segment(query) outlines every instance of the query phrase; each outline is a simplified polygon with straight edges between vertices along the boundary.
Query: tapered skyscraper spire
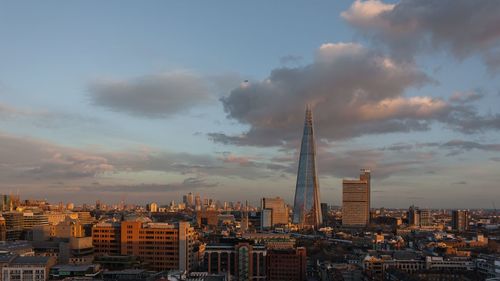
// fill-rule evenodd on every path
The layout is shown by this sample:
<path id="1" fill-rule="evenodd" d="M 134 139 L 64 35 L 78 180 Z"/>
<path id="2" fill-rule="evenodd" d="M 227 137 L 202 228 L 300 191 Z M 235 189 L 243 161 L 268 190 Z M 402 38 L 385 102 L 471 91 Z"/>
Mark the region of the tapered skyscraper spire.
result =
<path id="1" fill-rule="evenodd" d="M 322 222 L 322 218 L 320 206 L 319 184 L 316 169 L 316 156 L 314 134 L 313 125 L 312 112 L 309 106 L 307 106 L 306 111 L 304 128 L 299 159 L 295 196 L 293 214 L 293 223 L 297 224 L 303 227 L 318 227 Z"/>

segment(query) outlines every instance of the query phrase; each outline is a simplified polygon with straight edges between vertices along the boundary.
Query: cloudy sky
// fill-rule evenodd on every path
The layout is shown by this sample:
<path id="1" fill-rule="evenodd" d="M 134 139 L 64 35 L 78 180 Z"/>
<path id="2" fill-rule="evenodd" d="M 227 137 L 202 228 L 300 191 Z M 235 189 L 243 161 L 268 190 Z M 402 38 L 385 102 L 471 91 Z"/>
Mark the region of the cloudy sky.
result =
<path id="1" fill-rule="evenodd" d="M 137 203 L 178 201 L 188 191 L 222 200 L 249 200 L 255 203 L 263 196 L 281 196 L 291 203 L 295 187 L 297 156 L 306 104 L 310 104 L 314 112 L 322 203 L 341 205 L 341 179 L 357 176 L 360 168 L 371 168 L 373 176 L 372 206 L 406 207 L 413 203 L 421 207 L 466 208 L 500 206 L 500 2 L 493 0 L 404 0 L 400 2 L 366 1 L 254 1 L 248 2 L 222 1 L 11 1 L 0 4 L 0 193 L 18 193 L 23 197 L 47 198 L 51 201 L 93 202 L 97 199 L 113 204 L 121 200 Z"/>

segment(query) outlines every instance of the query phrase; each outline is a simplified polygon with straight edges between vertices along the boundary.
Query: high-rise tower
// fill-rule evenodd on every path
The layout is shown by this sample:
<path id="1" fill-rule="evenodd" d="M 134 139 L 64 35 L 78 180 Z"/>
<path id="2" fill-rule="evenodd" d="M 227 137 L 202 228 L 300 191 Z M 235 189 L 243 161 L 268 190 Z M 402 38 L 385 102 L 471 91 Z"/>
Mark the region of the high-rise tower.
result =
<path id="1" fill-rule="evenodd" d="M 359 179 L 343 179 L 343 211 L 342 222 L 343 226 L 354 227 L 363 227 L 368 225 L 370 218 L 371 198 L 370 200 L 371 186 L 371 171 L 368 169 L 361 169 L 361 173 Z"/>
<path id="2" fill-rule="evenodd" d="M 318 227 L 322 222 L 322 218 L 320 204 L 319 184 L 316 169 L 316 156 L 313 125 L 312 112 L 309 106 L 307 106 L 306 111 L 304 128 L 299 159 L 294 205 L 293 214 L 293 223 L 300 225 L 302 227 Z"/>

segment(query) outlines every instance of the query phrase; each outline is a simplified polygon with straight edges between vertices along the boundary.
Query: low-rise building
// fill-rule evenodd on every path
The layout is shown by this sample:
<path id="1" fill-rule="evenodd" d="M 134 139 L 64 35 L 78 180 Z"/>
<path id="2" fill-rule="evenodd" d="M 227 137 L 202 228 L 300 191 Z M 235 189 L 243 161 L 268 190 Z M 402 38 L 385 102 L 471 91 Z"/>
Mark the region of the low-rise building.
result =
<path id="1" fill-rule="evenodd" d="M 48 280 L 50 268 L 55 264 L 55 260 L 53 257 L 27 256 L 18 256 L 12 260 L 9 264 L 4 266 L 2 269 L 2 280 L 9 281 L 43 281 Z"/>
<path id="2" fill-rule="evenodd" d="M 51 268 L 49 272 L 49 278 L 52 280 L 59 280 L 64 279 L 70 277 L 87 277 L 92 278 L 96 277 L 100 274 L 101 270 L 100 265 L 94 264 L 90 264 L 86 265 L 56 265 Z"/>
<path id="3" fill-rule="evenodd" d="M 231 242 L 207 244 L 205 250 L 204 266 L 207 272 L 219 274 L 225 273 L 237 279 L 245 280 L 256 279 L 265 279 L 266 273 L 265 265 L 266 263 L 266 250 L 264 245 L 260 244 L 253 244 L 246 241 L 240 241 L 236 240 Z"/>

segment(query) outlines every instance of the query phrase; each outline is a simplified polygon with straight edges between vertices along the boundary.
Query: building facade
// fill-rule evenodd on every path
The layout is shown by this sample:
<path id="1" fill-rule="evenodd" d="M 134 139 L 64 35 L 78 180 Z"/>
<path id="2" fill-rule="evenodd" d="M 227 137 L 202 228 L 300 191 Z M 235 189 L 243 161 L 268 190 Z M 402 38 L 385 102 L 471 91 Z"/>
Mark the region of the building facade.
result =
<path id="1" fill-rule="evenodd" d="M 458 231 L 463 231 L 468 230 L 469 224 L 469 212 L 466 210 L 453 210 L 452 213 L 451 225 L 453 230 Z"/>
<path id="2" fill-rule="evenodd" d="M 121 224 L 118 222 L 101 222 L 93 226 L 92 231 L 92 242 L 94 246 L 94 250 L 96 255 L 119 255 L 121 252 Z"/>
<path id="3" fill-rule="evenodd" d="M 306 249 L 302 247 L 297 247 L 299 248 L 279 249 L 268 250 L 266 257 L 266 273 L 268 281 L 279 281 L 283 280 L 292 281 L 301 281 L 306 280 Z"/>
<path id="4" fill-rule="evenodd" d="M 43 281 L 48 280 L 50 268 L 55 264 L 55 258 L 51 257 L 29 256 L 20 256 L 13 259 L 9 264 L 2 267 L 2 280 L 15 281 Z"/>
<path id="5" fill-rule="evenodd" d="M 139 221 L 123 221 L 121 224 L 121 255 L 131 255 L 136 256 L 149 265 L 148 268 L 159 271 L 164 270 L 173 270 L 190 271 L 193 257 L 194 233 L 194 228 L 187 222 L 181 222 L 174 224 L 145 222 Z"/>
<path id="6" fill-rule="evenodd" d="M 421 227 L 431 226 L 433 222 L 432 214 L 429 210 L 421 209 L 413 205 L 409 207 L 407 214 L 408 225 L 410 226 L 414 226 Z"/>
<path id="7" fill-rule="evenodd" d="M 293 211 L 293 223 L 298 225 L 301 227 L 319 227 L 322 223 L 322 218 L 320 206 L 320 202 L 319 183 L 316 168 L 316 153 L 313 124 L 312 112 L 308 105 L 306 112 L 304 128 L 301 145 L 299 161 Z"/>
<path id="8" fill-rule="evenodd" d="M 194 236 L 194 228 L 187 222 L 180 222 L 175 224 L 159 223 L 153 223 L 149 221 L 137 220 L 132 221 L 112 222 L 104 222 L 96 224 L 92 229 L 92 240 L 95 250 L 95 255 L 120 255 L 135 256 L 145 263 L 149 269 L 161 271 L 162 270 L 182 270 L 190 271 L 192 266 L 193 258 Z"/>
<path id="9" fill-rule="evenodd" d="M 271 216 L 270 227 L 273 227 L 277 225 L 286 225 L 289 223 L 289 219 L 288 208 L 284 200 L 279 197 L 274 198 L 263 198 L 261 202 L 262 213 L 264 214 L 264 210 L 270 210 Z"/>
<path id="10" fill-rule="evenodd" d="M 370 177 L 371 179 L 370 170 L 366 169 L 362 169 L 359 179 L 343 179 L 343 194 L 342 217 L 342 225 L 349 227 L 362 227 L 368 225 L 370 217 Z"/>
<path id="11" fill-rule="evenodd" d="M 245 242 L 237 242 L 233 243 L 226 243 L 208 244 L 205 249 L 204 263 L 206 270 L 210 273 L 224 274 L 229 275 L 229 280 L 266 280 L 266 251 L 265 246 L 259 244 L 255 245 Z"/>

